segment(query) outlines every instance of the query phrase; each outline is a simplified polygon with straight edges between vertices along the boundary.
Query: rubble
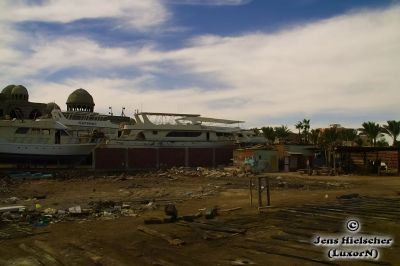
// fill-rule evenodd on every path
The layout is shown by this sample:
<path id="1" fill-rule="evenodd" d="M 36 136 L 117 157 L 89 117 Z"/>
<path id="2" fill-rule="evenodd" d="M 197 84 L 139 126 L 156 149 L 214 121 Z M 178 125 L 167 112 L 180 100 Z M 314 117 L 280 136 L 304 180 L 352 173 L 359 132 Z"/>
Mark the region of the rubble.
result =
<path id="1" fill-rule="evenodd" d="M 3 223 L 11 225 L 17 225 L 22 222 L 23 223 L 29 224 L 34 227 L 43 227 L 53 223 L 57 223 L 66 219 L 71 220 L 71 219 L 84 220 L 91 217 L 101 219 L 114 219 L 121 216 L 134 217 L 138 216 L 137 211 L 131 208 L 129 204 L 111 201 L 94 201 L 89 203 L 88 207 L 84 208 L 80 205 L 72 206 L 66 209 L 44 208 L 39 203 L 35 203 L 31 208 L 22 205 L 12 206 L 0 207 L 0 223 Z M 152 201 L 151 204 L 155 204 Z"/>
<path id="2" fill-rule="evenodd" d="M 156 172 L 157 176 L 162 177 L 166 177 L 174 180 L 179 178 L 179 176 L 192 176 L 212 178 L 231 177 L 237 176 L 240 177 L 245 177 L 249 176 L 249 173 L 246 173 L 242 170 L 238 168 L 223 168 L 219 169 L 215 168 L 209 169 L 211 168 L 196 167 L 198 168 L 178 167 L 171 167 L 173 168 L 159 170 Z"/>
<path id="3" fill-rule="evenodd" d="M 18 212 L 22 211 L 26 209 L 26 206 L 22 206 L 23 205 L 19 206 L 12 206 L 0 207 L 0 213 L 9 212 Z"/>
<path id="4" fill-rule="evenodd" d="M 169 204 L 166 205 L 164 210 L 166 215 L 172 217 L 170 218 L 174 220 L 177 219 L 178 215 L 178 213 L 177 209 L 174 204 L 169 203 Z"/>
<path id="5" fill-rule="evenodd" d="M 206 219 L 211 219 L 215 218 L 218 214 L 218 209 L 216 205 L 215 207 L 211 208 L 205 210 L 205 214 L 204 214 Z"/>

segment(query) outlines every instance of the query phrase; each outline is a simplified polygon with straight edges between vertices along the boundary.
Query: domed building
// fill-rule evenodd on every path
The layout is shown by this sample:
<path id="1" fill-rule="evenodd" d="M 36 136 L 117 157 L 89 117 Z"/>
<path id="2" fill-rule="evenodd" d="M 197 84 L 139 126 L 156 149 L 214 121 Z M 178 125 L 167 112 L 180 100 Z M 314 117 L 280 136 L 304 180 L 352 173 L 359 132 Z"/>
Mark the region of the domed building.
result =
<path id="1" fill-rule="evenodd" d="M 46 104 L 40 103 L 29 102 L 29 94 L 27 88 L 22 85 L 8 85 L 1 91 L 0 96 L 0 117 L 5 118 L 30 119 L 34 119 L 40 116 L 45 113 Z"/>
<path id="2" fill-rule="evenodd" d="M 71 93 L 68 98 L 66 103 L 67 105 L 67 111 L 72 111 L 93 112 L 94 110 L 95 102 L 94 104 L 93 98 L 87 91 L 81 88 L 80 88 Z"/>
<path id="3" fill-rule="evenodd" d="M 51 113 L 54 109 L 58 110 L 62 110 L 61 109 L 55 102 L 51 102 L 46 105 L 45 114 L 51 114 Z"/>
<path id="4" fill-rule="evenodd" d="M 55 102 L 47 103 L 39 103 L 29 102 L 29 94 L 27 88 L 21 85 L 8 85 L 0 92 L 0 119 L 35 119 L 41 116 L 45 115 L 49 116 L 54 109 L 61 110 L 61 109 Z M 90 115 L 90 119 L 101 120 L 109 120 L 114 123 L 126 123 L 131 122 L 130 118 L 125 116 L 106 115 L 94 113 L 94 108 L 95 104 L 92 96 L 84 89 L 80 88 L 72 92 L 69 96 L 66 103 L 67 105 L 67 111 L 62 113 L 71 119 L 87 119 Z"/>

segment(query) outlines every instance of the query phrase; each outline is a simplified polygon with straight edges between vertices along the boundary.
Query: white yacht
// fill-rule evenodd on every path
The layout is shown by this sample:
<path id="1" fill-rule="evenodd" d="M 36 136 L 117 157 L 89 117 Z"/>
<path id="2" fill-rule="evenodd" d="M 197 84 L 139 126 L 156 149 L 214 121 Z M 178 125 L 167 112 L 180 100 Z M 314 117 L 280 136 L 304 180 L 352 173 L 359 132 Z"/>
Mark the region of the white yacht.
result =
<path id="1" fill-rule="evenodd" d="M 123 126 L 122 131 L 118 139 L 108 142 L 112 146 L 153 146 L 186 147 L 219 147 L 233 145 L 235 141 L 235 136 L 241 129 L 237 126 L 231 126 L 242 122 L 240 121 L 228 120 L 202 117 L 196 114 L 155 113 L 147 112 L 135 113 L 135 119 L 136 123 L 133 125 L 128 124 Z"/>
<path id="2" fill-rule="evenodd" d="M 15 161 L 17 159 L 28 159 L 34 161 L 39 159 L 64 160 L 62 159 L 74 160 L 83 157 L 88 156 L 101 141 L 101 136 L 83 133 L 80 130 L 72 131 L 65 125 L 53 119 L 21 120 L 12 119 L 14 120 L 0 120 L 0 157 L 2 161 L 7 160 Z"/>
<path id="3" fill-rule="evenodd" d="M 264 137 L 260 136 L 256 136 L 252 130 L 243 130 L 238 125 L 244 121 L 222 119 L 203 117 L 197 114 L 158 113 L 148 112 L 136 112 L 134 116 L 135 120 L 130 122 L 114 123 L 109 120 L 112 117 L 94 113 L 82 112 L 64 113 L 59 110 L 53 110 L 51 114 L 53 119 L 62 123 L 72 129 L 84 131 L 90 134 L 95 132 L 104 136 L 105 142 L 103 146 L 108 147 L 145 147 L 152 146 L 175 147 L 220 147 L 236 145 L 255 144 L 263 144 L 266 142 Z"/>
<path id="4" fill-rule="evenodd" d="M 104 141 L 114 140 L 118 138 L 120 133 L 121 127 L 121 123 L 114 123 L 110 121 L 110 116 L 102 115 L 97 113 L 91 112 L 63 112 L 57 109 L 51 110 L 51 119 L 59 122 L 66 126 L 72 131 L 80 132 L 82 135 L 82 132 L 86 132 L 86 134 L 93 134 L 100 135 L 104 137 Z"/>

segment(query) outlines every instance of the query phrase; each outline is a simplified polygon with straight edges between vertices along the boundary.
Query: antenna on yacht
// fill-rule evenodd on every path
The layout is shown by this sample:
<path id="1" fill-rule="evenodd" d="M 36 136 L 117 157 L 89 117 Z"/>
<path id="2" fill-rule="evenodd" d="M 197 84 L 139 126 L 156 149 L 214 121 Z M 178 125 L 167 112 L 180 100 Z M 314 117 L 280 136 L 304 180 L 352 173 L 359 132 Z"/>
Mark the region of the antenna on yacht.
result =
<path id="1" fill-rule="evenodd" d="M 112 107 L 110 105 L 109 110 L 111 111 L 108 113 L 112 116 L 113 116 Z"/>
<path id="2" fill-rule="evenodd" d="M 121 114 L 121 116 L 125 116 L 124 110 L 125 112 L 125 107 L 122 107 Z"/>

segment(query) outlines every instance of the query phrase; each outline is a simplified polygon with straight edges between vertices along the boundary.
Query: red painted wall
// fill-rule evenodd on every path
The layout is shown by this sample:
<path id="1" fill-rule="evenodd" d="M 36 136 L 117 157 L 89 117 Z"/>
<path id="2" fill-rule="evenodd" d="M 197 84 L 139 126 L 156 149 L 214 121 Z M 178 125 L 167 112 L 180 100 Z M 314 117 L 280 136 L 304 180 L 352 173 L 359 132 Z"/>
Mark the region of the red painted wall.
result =
<path id="1" fill-rule="evenodd" d="M 128 166 L 130 169 L 135 168 L 141 169 L 148 168 L 156 168 L 157 166 L 157 149 L 155 148 L 131 148 L 129 149 L 128 150 Z"/>
<path id="2" fill-rule="evenodd" d="M 159 148 L 159 159 L 160 167 L 186 166 L 185 165 L 185 149 L 183 148 Z"/>
<path id="3" fill-rule="evenodd" d="M 189 167 L 206 166 L 213 166 L 213 149 L 211 148 L 189 148 L 188 150 L 189 162 L 188 160 Z"/>
<path id="4" fill-rule="evenodd" d="M 95 150 L 95 168 L 98 169 L 111 169 L 120 170 L 125 169 L 125 167 L 126 149 L 120 148 L 99 148 Z"/>

